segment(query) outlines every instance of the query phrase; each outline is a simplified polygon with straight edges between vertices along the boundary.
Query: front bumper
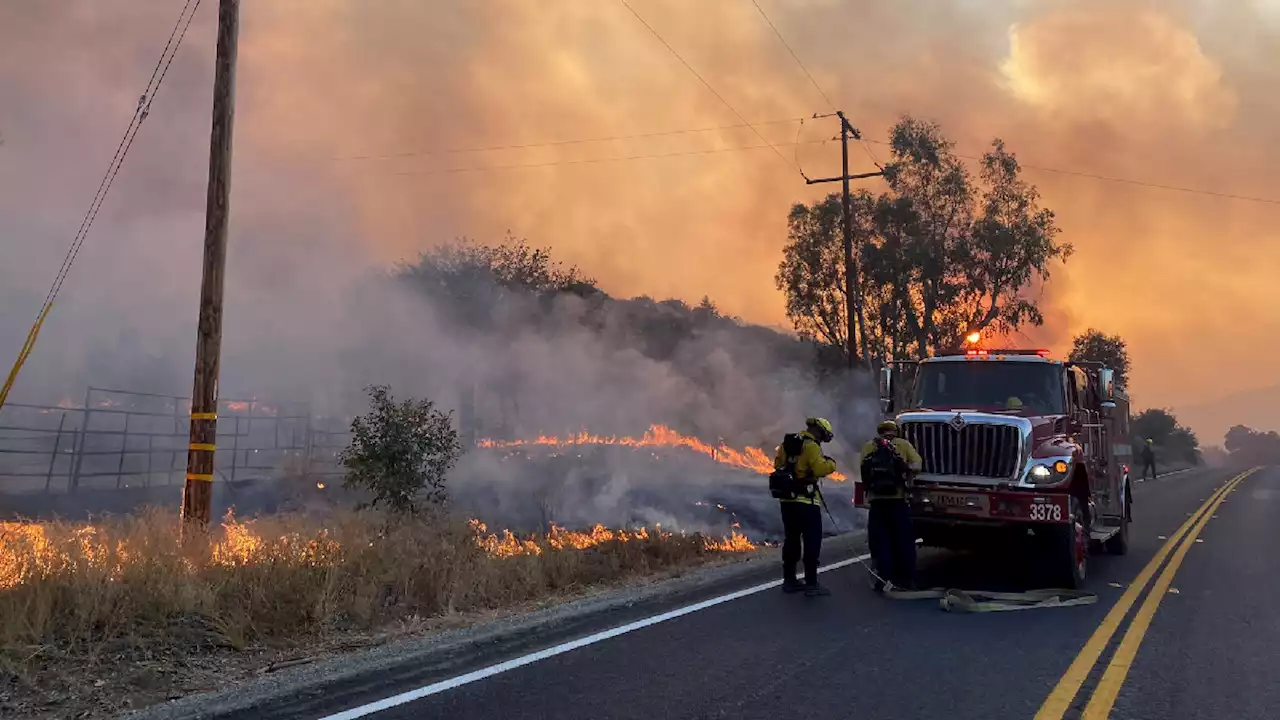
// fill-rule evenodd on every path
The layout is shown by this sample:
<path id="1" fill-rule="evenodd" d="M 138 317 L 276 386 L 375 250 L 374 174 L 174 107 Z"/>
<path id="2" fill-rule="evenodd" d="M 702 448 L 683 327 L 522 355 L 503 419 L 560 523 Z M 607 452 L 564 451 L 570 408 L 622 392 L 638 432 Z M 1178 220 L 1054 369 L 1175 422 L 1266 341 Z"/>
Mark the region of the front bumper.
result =
<path id="1" fill-rule="evenodd" d="M 1052 492 L 1020 488 L 997 488 L 931 483 L 916 486 L 911 493 L 912 516 L 932 523 L 989 525 L 1030 524 L 1063 525 L 1070 523 L 1069 498 L 1067 492 Z M 854 482 L 854 505 L 861 508 L 868 508 L 863 485 L 859 482 Z"/>

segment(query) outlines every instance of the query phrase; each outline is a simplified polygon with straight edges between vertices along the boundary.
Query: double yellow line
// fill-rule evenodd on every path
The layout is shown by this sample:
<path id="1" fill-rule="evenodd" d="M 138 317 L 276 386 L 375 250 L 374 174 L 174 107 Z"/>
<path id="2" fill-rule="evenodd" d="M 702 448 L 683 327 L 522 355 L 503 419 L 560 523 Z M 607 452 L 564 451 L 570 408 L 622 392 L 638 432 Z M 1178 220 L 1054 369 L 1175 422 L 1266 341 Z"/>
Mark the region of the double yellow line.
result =
<path id="1" fill-rule="evenodd" d="M 1172 551 L 1173 555 L 1132 620 L 1083 712 L 1084 719 L 1108 717 L 1151 622 L 1189 548 L 1219 505 L 1243 480 L 1259 468 L 1254 468 L 1232 478 L 1218 488 L 1164 544 L 1124 593 L 1089 639 L 1035 716 L 1036 720 L 1056 720 L 1064 716 L 1088 676 L 1129 611 Z"/>

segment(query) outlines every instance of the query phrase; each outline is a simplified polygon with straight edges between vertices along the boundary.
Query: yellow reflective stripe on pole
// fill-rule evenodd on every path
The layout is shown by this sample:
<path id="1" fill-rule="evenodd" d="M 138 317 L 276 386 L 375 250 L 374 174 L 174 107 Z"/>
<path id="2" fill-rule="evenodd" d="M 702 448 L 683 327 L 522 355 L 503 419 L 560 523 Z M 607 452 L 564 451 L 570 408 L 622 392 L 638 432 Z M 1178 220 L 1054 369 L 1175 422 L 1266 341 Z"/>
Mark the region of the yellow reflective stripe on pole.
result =
<path id="1" fill-rule="evenodd" d="M 216 450 L 216 445 L 207 443 L 189 443 L 189 449 L 191 450 L 212 452 Z"/>
<path id="2" fill-rule="evenodd" d="M 34 348 L 36 340 L 46 318 L 52 307 L 52 302 L 48 302 L 44 306 L 40 315 L 31 329 L 15 363 L 4 385 L 0 390 L 0 409 L 2 409 L 22 367 Z"/>
<path id="3" fill-rule="evenodd" d="M 192 413 L 190 417 L 193 420 L 217 420 L 217 412 L 211 412 L 209 413 Z"/>
<path id="4" fill-rule="evenodd" d="M 185 476 L 187 480 L 213 482 L 214 478 L 213 474 L 201 474 L 189 473 Z"/>

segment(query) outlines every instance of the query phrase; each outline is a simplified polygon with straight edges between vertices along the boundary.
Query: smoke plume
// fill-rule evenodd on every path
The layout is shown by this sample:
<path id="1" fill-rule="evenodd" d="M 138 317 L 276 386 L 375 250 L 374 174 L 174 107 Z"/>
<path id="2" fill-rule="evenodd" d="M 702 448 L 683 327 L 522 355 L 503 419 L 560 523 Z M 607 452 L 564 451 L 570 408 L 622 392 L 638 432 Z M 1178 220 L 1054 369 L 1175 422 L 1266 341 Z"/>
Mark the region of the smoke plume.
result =
<path id="1" fill-rule="evenodd" d="M 738 125 L 740 121 L 618 2 L 270 1 L 243 4 L 223 392 L 304 392 L 319 403 L 350 397 L 366 379 L 394 378 L 419 392 L 448 392 L 448 367 L 461 363 L 561 367 L 570 380 L 527 373 L 525 388 L 546 381 L 584 403 L 576 423 L 655 421 L 686 388 L 659 367 L 610 366 L 597 347 L 523 340 L 458 347 L 433 332 L 430 311 L 394 300 L 368 316 L 352 298 L 371 272 L 457 234 L 493 241 L 510 230 L 589 270 L 613 296 L 712 297 L 727 311 L 759 324 L 782 325 L 782 303 L 772 284 L 789 204 L 818 197 L 829 188 L 805 186 L 792 162 L 812 177 L 839 173 L 832 120 L 759 124 L 778 156 L 747 128 L 519 148 L 514 146 Z M 963 153 L 976 156 L 997 135 L 1018 153 L 1078 253 L 1044 290 L 1048 325 L 1031 336 L 1064 351 L 1073 332 L 1092 325 L 1129 339 L 1138 405 L 1194 404 L 1277 381 L 1271 364 L 1280 322 L 1270 310 L 1280 298 L 1268 272 L 1280 261 L 1275 205 L 1125 184 L 1040 169 L 1050 168 L 1244 196 L 1278 197 L 1280 13 L 1272 0 L 923 3 L 762 0 L 761 4 L 830 98 L 875 142 L 902 112 L 938 120 Z M 47 403 L 90 382 L 181 393 L 189 383 L 198 288 L 214 33 L 212 2 L 203 7 L 16 391 L 16 398 Z M 59 3 L 11 2 L 0 5 L 0 357 L 14 357 L 175 18 L 177 6 L 158 0 L 75 0 Z M 795 119 L 830 110 L 751 3 L 632 0 L 632 7 L 743 116 L 754 122 Z M 888 149 L 873 142 L 851 149 L 854 170 L 865 170 Z M 648 391 L 592 395 L 626 370 Z M 1232 373 L 1222 376 L 1199 348 L 1231 356 Z M 739 409 L 732 405 L 702 410 L 708 424 Z"/>

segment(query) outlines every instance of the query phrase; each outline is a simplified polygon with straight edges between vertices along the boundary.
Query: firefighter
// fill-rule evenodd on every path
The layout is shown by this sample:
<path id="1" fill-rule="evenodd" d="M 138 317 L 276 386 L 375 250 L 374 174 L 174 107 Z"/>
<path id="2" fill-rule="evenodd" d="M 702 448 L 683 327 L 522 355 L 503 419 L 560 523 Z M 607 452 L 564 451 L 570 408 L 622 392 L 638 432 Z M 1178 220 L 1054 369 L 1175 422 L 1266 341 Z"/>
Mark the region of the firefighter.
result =
<path id="1" fill-rule="evenodd" d="M 832 423 L 822 417 L 807 418 L 805 431 L 796 434 L 801 442 L 797 453 L 790 458 L 783 445 L 778 447 L 774 465 L 776 470 L 789 470 L 795 480 L 800 491 L 788 498 L 780 501 L 784 533 L 783 554 L 783 590 L 788 593 L 803 592 L 809 597 L 830 595 L 830 591 L 818 582 L 817 574 L 822 538 L 822 518 L 817 480 L 834 472 L 837 466 L 833 459 L 823 454 L 821 445 L 833 439 Z M 804 583 L 798 581 L 796 571 L 796 563 L 803 559 Z"/>
<path id="2" fill-rule="evenodd" d="M 878 592 L 884 590 L 886 581 L 895 586 L 909 589 L 914 587 L 916 555 L 915 539 L 908 498 L 912 480 L 922 467 L 922 459 L 911 443 L 898 435 L 898 424 L 890 419 L 878 424 L 876 437 L 863 447 L 861 472 L 869 506 L 868 539 L 877 577 L 873 578 L 873 587 Z"/>
<path id="3" fill-rule="evenodd" d="M 1141 457 L 1143 464 L 1142 480 L 1146 479 L 1148 469 L 1149 469 L 1153 480 L 1157 477 L 1153 444 L 1152 438 L 1147 438 L 1141 453 Z"/>

